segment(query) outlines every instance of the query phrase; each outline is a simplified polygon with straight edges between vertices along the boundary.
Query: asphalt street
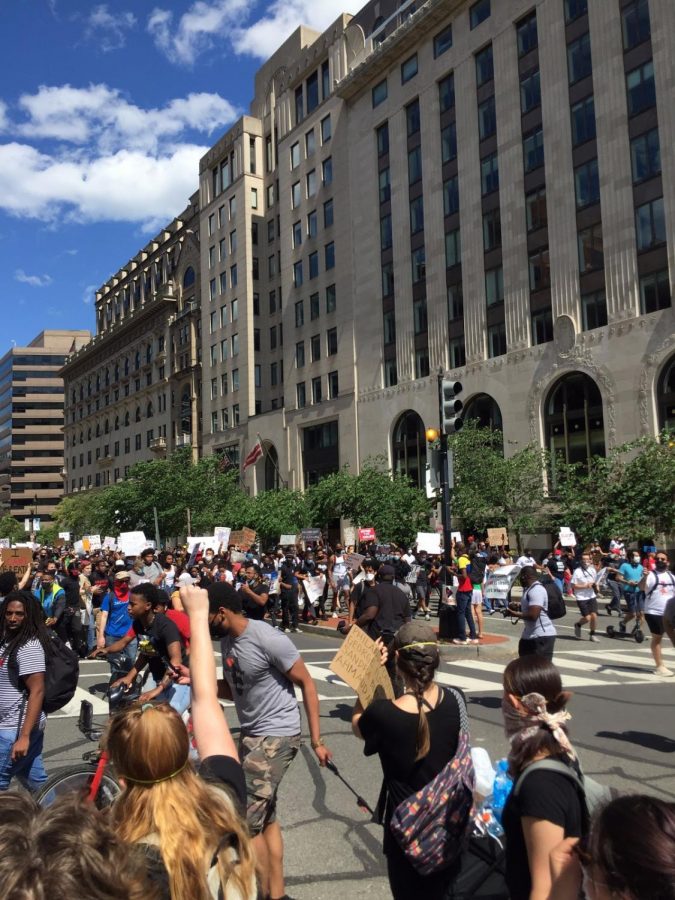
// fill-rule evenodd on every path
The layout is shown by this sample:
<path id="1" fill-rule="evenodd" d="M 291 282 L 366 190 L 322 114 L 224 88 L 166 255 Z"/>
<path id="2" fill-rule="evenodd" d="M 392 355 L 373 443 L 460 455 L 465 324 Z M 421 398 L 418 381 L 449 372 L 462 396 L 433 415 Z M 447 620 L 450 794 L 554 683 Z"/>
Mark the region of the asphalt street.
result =
<path id="1" fill-rule="evenodd" d="M 562 672 L 564 685 L 573 692 L 571 734 L 587 774 L 624 792 L 646 791 L 675 801 L 675 720 L 673 716 L 675 678 L 655 677 L 647 643 L 602 638 L 598 644 L 575 640 L 572 629 L 573 617 L 569 614 L 560 628 L 555 660 Z M 390 897 L 381 850 L 381 827 L 371 824 L 345 786 L 330 772 L 319 768 L 307 741 L 282 783 L 279 800 L 279 816 L 285 834 L 288 895 L 302 900 L 341 900 L 347 892 L 350 897 L 386 898 Z M 461 688 L 467 695 L 474 744 L 486 747 L 494 762 L 507 753 L 501 722 L 501 673 L 506 662 L 515 655 L 520 628 L 493 615 L 485 630 L 509 636 L 506 643 L 471 648 L 445 647 L 438 680 Z M 354 693 L 327 668 L 342 639 L 333 633 L 293 635 L 316 682 L 320 700 L 323 736 L 341 773 L 374 807 L 381 782 L 379 761 L 362 755 L 362 745 L 351 735 L 350 716 Z M 81 688 L 70 706 L 50 718 L 46 733 L 45 765 L 50 772 L 76 761 L 92 746 L 77 732 L 76 718 L 81 698 L 92 697 L 91 687 L 104 689 L 107 678 L 107 664 L 88 660 L 81 666 Z M 99 695 L 93 699 L 96 714 L 104 721 L 107 707 Z M 675 650 L 669 646 L 665 653 L 666 663 L 675 669 Z M 227 710 L 227 718 L 236 735 L 237 723 L 233 708 Z M 602 632 L 610 618 L 601 618 Z"/>

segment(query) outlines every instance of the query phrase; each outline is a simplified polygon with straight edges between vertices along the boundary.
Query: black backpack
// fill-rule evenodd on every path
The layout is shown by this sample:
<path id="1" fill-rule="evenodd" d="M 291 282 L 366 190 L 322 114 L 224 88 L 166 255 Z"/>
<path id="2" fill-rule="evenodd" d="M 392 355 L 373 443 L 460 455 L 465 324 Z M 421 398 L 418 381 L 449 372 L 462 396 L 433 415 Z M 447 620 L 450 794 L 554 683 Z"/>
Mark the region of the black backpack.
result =
<path id="1" fill-rule="evenodd" d="M 79 675 L 79 661 L 77 656 L 55 633 L 50 632 L 50 644 L 45 650 L 46 671 L 45 676 L 45 690 L 42 710 L 47 714 L 53 713 L 63 708 L 73 697 L 77 687 Z M 11 680 L 17 690 L 23 690 L 18 671 L 18 662 L 15 655 L 8 663 L 8 672 Z"/>
<path id="2" fill-rule="evenodd" d="M 559 619 L 564 617 L 566 613 L 566 605 L 561 591 L 555 582 L 553 580 L 545 582 L 541 582 L 546 591 L 548 600 L 548 607 L 547 612 L 549 619 L 554 620 Z"/>

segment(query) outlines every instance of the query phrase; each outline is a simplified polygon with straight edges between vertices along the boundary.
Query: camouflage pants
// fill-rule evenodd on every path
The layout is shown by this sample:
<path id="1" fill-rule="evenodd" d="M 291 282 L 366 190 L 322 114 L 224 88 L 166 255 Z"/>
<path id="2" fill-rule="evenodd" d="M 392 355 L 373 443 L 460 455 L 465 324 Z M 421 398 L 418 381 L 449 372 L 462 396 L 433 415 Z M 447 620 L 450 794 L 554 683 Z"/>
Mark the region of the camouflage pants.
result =
<path id="1" fill-rule="evenodd" d="M 247 794 L 247 818 L 250 831 L 252 835 L 260 834 L 268 824 L 276 820 L 276 804 L 278 788 L 287 769 L 299 750 L 301 743 L 301 735 L 294 736 L 242 736 L 240 740 L 239 751 L 246 782 Z"/>

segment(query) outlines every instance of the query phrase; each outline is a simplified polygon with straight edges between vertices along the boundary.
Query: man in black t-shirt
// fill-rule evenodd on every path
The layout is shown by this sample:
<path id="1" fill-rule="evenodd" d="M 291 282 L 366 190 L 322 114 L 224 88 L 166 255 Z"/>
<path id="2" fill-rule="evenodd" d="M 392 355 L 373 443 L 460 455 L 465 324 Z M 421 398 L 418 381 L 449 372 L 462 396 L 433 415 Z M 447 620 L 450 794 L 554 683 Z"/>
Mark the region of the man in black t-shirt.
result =
<path id="1" fill-rule="evenodd" d="M 247 563 L 245 570 L 245 581 L 241 583 L 242 604 L 245 615 L 250 619 L 263 620 L 269 599 L 269 587 L 262 577 L 262 571 L 259 565 L 252 563 Z"/>
<path id="2" fill-rule="evenodd" d="M 409 600 L 403 592 L 393 584 L 394 572 L 393 566 L 385 565 L 380 566 L 378 573 L 378 582 L 373 591 L 368 591 L 364 599 L 364 612 L 355 623 L 362 627 L 373 640 L 381 636 L 387 645 L 401 626 L 411 620 L 411 612 Z"/>

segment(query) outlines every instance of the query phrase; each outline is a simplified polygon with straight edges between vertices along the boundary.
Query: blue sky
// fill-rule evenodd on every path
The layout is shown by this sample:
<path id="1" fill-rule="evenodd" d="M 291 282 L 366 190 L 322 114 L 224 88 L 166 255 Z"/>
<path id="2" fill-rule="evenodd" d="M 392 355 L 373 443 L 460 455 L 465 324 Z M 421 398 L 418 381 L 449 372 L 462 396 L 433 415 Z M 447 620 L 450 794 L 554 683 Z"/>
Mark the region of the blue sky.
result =
<path id="1" fill-rule="evenodd" d="M 255 70 L 300 23 L 323 30 L 345 9 L 355 12 L 363 3 L 346 0 L 280 0 L 256 3 L 245 0 L 114 0 L 105 5 L 77 0 L 16 0 L 2 4 L 3 57 L 0 82 L 0 286 L 4 326 L 0 356 L 13 340 L 20 346 L 46 328 L 94 328 L 93 292 L 184 206 L 197 185 L 199 158 L 249 105 Z"/>

